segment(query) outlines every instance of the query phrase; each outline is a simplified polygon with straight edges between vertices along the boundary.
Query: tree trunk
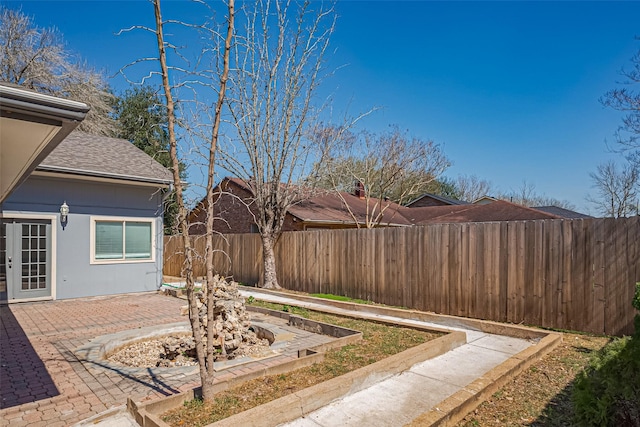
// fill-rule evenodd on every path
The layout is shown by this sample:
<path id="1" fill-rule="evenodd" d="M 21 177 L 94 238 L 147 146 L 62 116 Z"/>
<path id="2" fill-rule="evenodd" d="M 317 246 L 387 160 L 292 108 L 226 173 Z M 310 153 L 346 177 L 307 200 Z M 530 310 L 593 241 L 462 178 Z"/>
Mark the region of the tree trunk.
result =
<path id="1" fill-rule="evenodd" d="M 220 88 L 216 105 L 214 125 L 209 149 L 210 157 L 208 172 L 207 199 L 209 203 L 207 222 L 206 256 L 207 278 L 206 284 L 203 290 L 206 296 L 207 318 L 207 336 L 205 341 L 201 329 L 202 323 L 200 316 L 195 289 L 195 279 L 193 275 L 193 250 L 189 234 L 189 227 L 183 195 L 183 185 L 180 175 L 180 163 L 178 158 L 176 130 L 177 123 L 171 84 L 169 80 L 169 68 L 167 64 L 166 47 L 163 31 L 163 21 L 161 15 L 160 0 L 154 0 L 154 7 L 156 26 L 156 34 L 162 81 L 166 102 L 170 151 L 173 168 L 173 178 L 178 208 L 178 225 L 184 242 L 186 279 L 186 290 L 189 309 L 189 318 L 194 339 L 202 387 L 202 396 L 205 401 L 211 402 L 214 398 L 214 374 L 213 321 L 214 294 L 212 289 L 213 275 L 213 250 L 212 246 L 213 220 L 213 183 L 215 159 L 220 121 L 220 113 L 224 100 L 229 69 L 229 59 L 234 23 L 234 0 L 228 0 L 228 10 L 227 31 L 224 48 L 223 64 L 223 72 L 220 78 Z"/>
<path id="2" fill-rule="evenodd" d="M 281 289 L 277 279 L 275 255 L 274 247 L 276 239 L 270 235 L 262 235 L 263 257 L 263 264 L 264 274 L 263 287 L 266 289 Z"/>

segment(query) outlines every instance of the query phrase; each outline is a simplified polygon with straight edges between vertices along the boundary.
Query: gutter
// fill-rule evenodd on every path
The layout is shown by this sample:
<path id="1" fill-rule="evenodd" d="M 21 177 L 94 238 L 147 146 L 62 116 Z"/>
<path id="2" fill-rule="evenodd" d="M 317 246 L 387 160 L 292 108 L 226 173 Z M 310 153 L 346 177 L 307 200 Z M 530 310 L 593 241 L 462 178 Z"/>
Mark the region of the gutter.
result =
<path id="1" fill-rule="evenodd" d="M 81 122 L 89 111 L 90 107 L 83 103 L 60 98 L 10 86 L 0 85 L 0 97 L 1 113 L 2 117 L 30 120 L 24 116 L 37 116 L 46 119 L 53 120 L 58 122 L 65 121 Z"/>
<path id="2" fill-rule="evenodd" d="M 349 221 L 339 220 L 320 220 L 304 219 L 298 217 L 303 223 L 320 224 L 327 224 L 350 225 L 357 225 L 353 220 Z M 404 227 L 408 227 L 412 224 L 406 224 L 388 223 L 382 222 L 377 226 L 383 226 Z M 357 224 L 364 225 L 364 222 L 357 222 Z"/>
<path id="3" fill-rule="evenodd" d="M 56 166 L 39 165 L 36 169 L 37 171 L 48 172 L 52 172 L 75 175 L 88 176 L 100 178 L 107 178 L 155 184 L 166 185 L 168 186 L 172 184 L 172 180 L 120 174 L 76 169 L 77 168 L 71 168 Z"/>

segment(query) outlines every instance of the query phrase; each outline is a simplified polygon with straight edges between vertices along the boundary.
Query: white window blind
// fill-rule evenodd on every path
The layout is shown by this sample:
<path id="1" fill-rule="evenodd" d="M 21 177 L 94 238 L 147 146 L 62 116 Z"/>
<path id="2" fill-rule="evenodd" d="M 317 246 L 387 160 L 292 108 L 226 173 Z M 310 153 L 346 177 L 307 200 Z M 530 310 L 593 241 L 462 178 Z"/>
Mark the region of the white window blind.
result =
<path id="1" fill-rule="evenodd" d="M 116 222 L 96 221 L 95 230 L 95 258 L 99 260 L 110 259 L 123 259 L 123 222 Z"/>
<path id="2" fill-rule="evenodd" d="M 109 220 L 95 219 L 94 250 L 95 250 L 94 257 L 95 261 L 116 260 L 153 260 L 153 225 L 152 221 L 121 220 Z"/>
<path id="3" fill-rule="evenodd" d="M 125 222 L 125 246 L 126 250 L 125 255 L 125 259 L 146 259 L 151 258 L 151 223 L 147 222 Z"/>

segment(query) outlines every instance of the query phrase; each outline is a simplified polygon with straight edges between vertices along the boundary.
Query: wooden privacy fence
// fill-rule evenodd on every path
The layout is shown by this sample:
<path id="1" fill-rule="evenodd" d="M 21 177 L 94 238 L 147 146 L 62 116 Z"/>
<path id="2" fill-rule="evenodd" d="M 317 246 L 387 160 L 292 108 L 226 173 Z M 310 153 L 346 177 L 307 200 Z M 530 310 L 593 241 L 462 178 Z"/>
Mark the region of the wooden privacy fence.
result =
<path id="1" fill-rule="evenodd" d="M 444 314 L 613 335 L 631 334 L 635 311 L 631 305 L 636 282 L 640 282 L 640 218 L 624 219 L 551 220 L 480 223 L 437 224 L 419 227 L 385 228 L 370 230 L 334 230 L 283 233 L 276 247 L 279 284 L 288 289 L 312 293 L 329 293 Z M 262 273 L 260 236 L 253 234 L 216 237 L 216 248 L 223 251 L 216 255 L 216 266 L 222 274 L 233 275 L 235 280 L 249 284 L 257 283 Z M 166 238 L 164 274 L 179 275 L 182 261 L 179 238 Z M 202 254 L 203 238 L 193 238 L 196 248 Z M 203 265 L 197 265 L 196 275 L 204 275 Z"/>

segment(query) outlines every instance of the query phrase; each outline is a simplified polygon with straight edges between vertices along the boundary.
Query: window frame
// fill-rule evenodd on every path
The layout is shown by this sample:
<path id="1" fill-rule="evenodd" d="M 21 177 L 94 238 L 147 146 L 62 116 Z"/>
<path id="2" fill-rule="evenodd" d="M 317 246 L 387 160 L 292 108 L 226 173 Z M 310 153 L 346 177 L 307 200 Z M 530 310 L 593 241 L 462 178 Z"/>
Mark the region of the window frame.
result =
<path id="1" fill-rule="evenodd" d="M 90 216 L 90 264 L 123 264 L 146 263 L 155 263 L 156 259 L 156 245 L 157 241 L 156 230 L 156 218 L 142 217 L 101 216 Z M 100 222 L 113 222 L 122 224 L 123 236 L 122 258 L 116 259 L 96 259 L 96 224 Z M 151 224 L 151 258 L 126 258 L 126 222 L 145 223 Z"/>

